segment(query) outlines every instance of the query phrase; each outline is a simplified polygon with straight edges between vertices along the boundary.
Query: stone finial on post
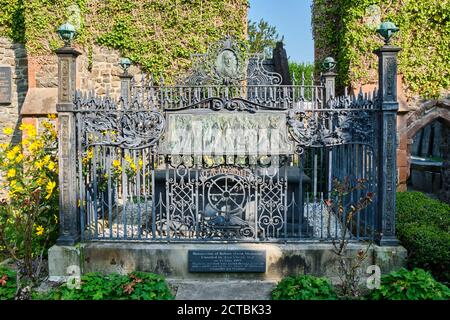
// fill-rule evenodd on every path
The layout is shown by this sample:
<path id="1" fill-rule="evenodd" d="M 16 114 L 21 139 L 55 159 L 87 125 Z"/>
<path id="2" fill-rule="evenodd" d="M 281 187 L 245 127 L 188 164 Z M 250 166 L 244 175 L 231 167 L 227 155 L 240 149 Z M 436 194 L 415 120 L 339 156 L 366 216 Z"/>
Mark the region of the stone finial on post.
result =
<path id="1" fill-rule="evenodd" d="M 76 88 L 76 59 L 81 53 L 70 46 L 75 33 L 75 28 L 71 25 L 67 23 L 61 26 L 58 30 L 59 35 L 65 44 L 62 48 L 55 50 L 58 57 L 58 94 L 56 107 L 58 116 L 58 145 L 59 173 L 59 199 L 60 233 L 56 243 L 59 245 L 73 245 L 80 240 L 80 218 L 78 213 L 76 177 L 76 138 L 75 117 L 72 111 L 73 105 L 73 100 Z"/>
<path id="2" fill-rule="evenodd" d="M 377 146 L 378 150 L 377 159 L 378 172 L 377 209 L 377 226 L 378 231 L 377 240 L 380 245 L 398 245 L 398 240 L 396 236 L 396 201 L 397 167 L 396 155 L 397 145 L 397 112 L 399 108 L 399 104 L 397 100 L 397 55 L 401 48 L 390 45 L 390 40 L 393 34 L 399 30 L 392 22 L 384 22 L 377 31 L 385 39 L 385 44 L 379 49 L 375 51 L 379 58 L 379 91 L 378 95 L 379 103 L 379 108 Z"/>
<path id="3" fill-rule="evenodd" d="M 121 58 L 119 64 L 121 67 L 123 71 L 123 73 L 119 76 L 120 80 L 121 87 L 120 88 L 120 95 L 123 100 L 125 105 L 128 105 L 131 94 L 131 79 L 134 77 L 128 73 L 128 69 L 131 65 L 131 61 L 127 58 Z"/>

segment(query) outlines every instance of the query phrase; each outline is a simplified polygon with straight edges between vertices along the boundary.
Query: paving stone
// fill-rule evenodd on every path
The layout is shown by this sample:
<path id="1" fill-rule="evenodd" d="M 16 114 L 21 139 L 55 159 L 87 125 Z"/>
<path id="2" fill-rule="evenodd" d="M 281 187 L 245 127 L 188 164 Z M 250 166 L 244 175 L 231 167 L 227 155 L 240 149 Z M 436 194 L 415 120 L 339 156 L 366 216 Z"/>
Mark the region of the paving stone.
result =
<path id="1" fill-rule="evenodd" d="M 240 281 L 208 281 L 168 280 L 170 285 L 176 287 L 176 300 L 269 300 L 271 293 L 277 284 L 276 281 L 248 281 L 244 280 Z"/>

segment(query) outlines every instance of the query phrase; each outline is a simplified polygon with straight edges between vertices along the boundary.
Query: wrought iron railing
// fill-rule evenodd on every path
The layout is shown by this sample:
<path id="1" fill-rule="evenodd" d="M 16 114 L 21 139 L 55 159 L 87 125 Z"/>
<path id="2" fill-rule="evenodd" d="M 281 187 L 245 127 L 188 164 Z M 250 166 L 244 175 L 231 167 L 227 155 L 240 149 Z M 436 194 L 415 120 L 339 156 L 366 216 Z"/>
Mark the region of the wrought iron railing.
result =
<path id="1" fill-rule="evenodd" d="M 243 107 L 223 104 L 219 106 L 214 95 L 177 101 L 172 95 L 142 94 L 141 88 L 128 98 L 115 101 L 109 98 L 77 93 L 72 111 L 76 116 L 77 131 L 79 206 L 83 239 L 88 240 L 208 241 L 281 241 L 324 240 L 340 237 L 341 223 L 323 202 L 332 198 L 332 178 L 363 179 L 367 181 L 367 192 L 375 193 L 376 169 L 374 165 L 375 110 L 376 102 L 368 96 L 346 96 L 329 100 L 325 106 L 323 100 L 308 101 L 301 96 L 283 100 L 283 94 L 277 97 L 284 103 L 272 104 L 242 98 Z M 205 111 L 216 116 L 223 114 L 281 114 L 285 117 L 290 139 L 296 146 L 296 153 L 268 155 L 228 155 L 224 154 L 199 156 L 159 152 L 160 141 L 165 133 L 168 114 L 196 114 L 205 115 Z M 350 237 L 357 240 L 372 239 L 374 235 L 375 211 L 373 204 L 355 216 Z M 303 92 L 305 88 L 284 86 L 277 89 L 281 93 Z M 346 206 L 365 195 L 359 190 L 349 195 Z M 176 87 L 146 89 L 151 92 L 174 92 Z M 243 86 L 237 93 L 252 92 Z M 321 93 L 324 87 L 318 86 L 314 90 Z"/>
<path id="2" fill-rule="evenodd" d="M 378 108 L 377 93 L 350 95 L 335 98 L 324 82 L 311 80 L 312 85 L 306 85 L 304 79 L 300 84 L 282 85 L 281 75 L 263 69 L 261 56 L 253 56 L 246 64 L 229 38 L 203 55 L 197 56 L 194 70 L 182 85 L 168 85 L 144 76 L 134 83 L 127 76 L 122 84 L 122 96 L 118 99 L 97 96 L 92 92 L 76 92 L 73 104 L 64 107 L 64 112 L 74 117 L 77 191 L 77 212 L 80 218 L 81 237 L 85 240 L 209 241 L 282 241 L 329 240 L 347 234 L 354 240 L 374 239 L 376 223 L 376 202 L 362 208 L 345 224 L 347 217 L 336 215 L 329 205 L 334 201 L 332 179 L 364 181 L 364 186 L 349 193 L 341 204 L 349 208 L 367 193 L 377 194 L 377 113 Z"/>

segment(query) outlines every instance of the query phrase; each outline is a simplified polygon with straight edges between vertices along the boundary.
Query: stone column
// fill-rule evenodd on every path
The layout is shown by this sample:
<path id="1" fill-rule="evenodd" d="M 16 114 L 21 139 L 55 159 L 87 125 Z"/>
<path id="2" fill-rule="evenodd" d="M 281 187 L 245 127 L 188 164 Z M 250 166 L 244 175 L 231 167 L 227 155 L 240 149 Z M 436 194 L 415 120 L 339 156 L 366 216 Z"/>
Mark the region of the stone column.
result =
<path id="1" fill-rule="evenodd" d="M 330 99 L 335 97 L 335 86 L 336 78 L 337 74 L 332 71 L 328 71 L 323 74 L 323 80 L 325 88 L 325 102 L 327 103 Z"/>
<path id="2" fill-rule="evenodd" d="M 323 81 L 325 88 L 324 87 L 325 93 L 325 104 L 327 107 L 329 100 L 335 97 L 335 82 L 337 74 L 332 71 L 328 71 L 323 74 Z M 333 188 L 332 181 L 333 183 L 333 167 L 332 169 L 333 156 L 332 147 L 328 147 L 327 164 L 328 168 L 327 173 L 327 191 L 328 197 L 330 196 Z M 332 125 L 332 119 L 330 119 L 330 128 Z"/>
<path id="3" fill-rule="evenodd" d="M 396 196 L 397 174 L 397 160 L 396 156 L 397 144 L 397 112 L 399 108 L 399 104 L 397 100 L 397 55 L 401 48 L 389 45 L 385 45 L 374 52 L 379 56 L 379 97 L 377 149 L 378 186 L 376 195 L 377 199 L 377 242 L 383 246 L 398 245 L 395 228 L 396 216 Z"/>
<path id="4" fill-rule="evenodd" d="M 120 88 L 120 96 L 123 100 L 125 105 L 126 105 L 127 107 L 130 102 L 131 92 L 131 80 L 134 76 L 129 75 L 127 71 L 124 72 L 124 73 L 119 76 L 120 80 L 121 87 Z"/>
<path id="5" fill-rule="evenodd" d="M 60 233 L 56 243 L 59 245 L 73 245 L 80 240 L 80 219 L 78 211 L 77 196 L 76 171 L 76 139 L 75 116 L 72 111 L 73 105 L 73 99 L 76 88 L 76 59 L 81 53 L 70 47 L 64 47 L 55 51 L 58 57 L 58 95 L 57 99 L 58 129 L 59 186 L 59 203 L 60 225 Z"/>

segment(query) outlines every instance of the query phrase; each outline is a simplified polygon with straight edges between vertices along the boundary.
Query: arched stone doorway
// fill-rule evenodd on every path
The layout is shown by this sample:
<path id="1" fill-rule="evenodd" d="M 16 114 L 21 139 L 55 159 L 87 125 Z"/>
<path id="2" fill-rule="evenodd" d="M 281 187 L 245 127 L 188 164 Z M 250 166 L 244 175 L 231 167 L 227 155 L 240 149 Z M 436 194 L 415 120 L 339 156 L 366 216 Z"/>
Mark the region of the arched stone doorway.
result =
<path id="1" fill-rule="evenodd" d="M 429 101 L 421 104 L 418 108 L 403 115 L 399 115 L 399 145 L 397 154 L 398 162 L 398 190 L 405 191 L 407 187 L 407 182 L 411 175 L 411 154 L 417 152 L 414 148 L 420 147 L 424 150 L 419 151 L 420 155 L 426 155 L 428 158 L 433 152 L 433 147 L 426 147 L 414 145 L 414 138 L 418 138 L 417 134 L 424 134 L 428 131 L 426 134 L 431 134 L 431 129 L 434 123 L 439 123 L 445 134 L 441 134 L 440 141 L 439 152 L 442 156 L 443 165 L 441 171 L 441 195 L 447 202 L 450 198 L 450 175 L 449 171 L 450 155 L 450 99 Z"/>

